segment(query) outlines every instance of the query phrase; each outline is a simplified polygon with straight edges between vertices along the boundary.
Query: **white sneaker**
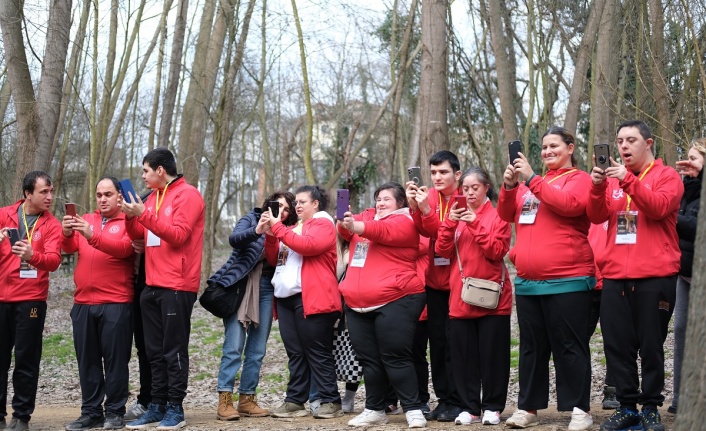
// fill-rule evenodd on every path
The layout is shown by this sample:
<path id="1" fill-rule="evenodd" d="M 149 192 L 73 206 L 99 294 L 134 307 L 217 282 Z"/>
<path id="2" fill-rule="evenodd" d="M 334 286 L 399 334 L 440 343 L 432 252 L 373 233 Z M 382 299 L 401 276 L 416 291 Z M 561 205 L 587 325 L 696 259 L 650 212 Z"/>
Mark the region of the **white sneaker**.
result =
<path id="1" fill-rule="evenodd" d="M 485 410 L 482 419 L 482 423 L 485 425 L 496 425 L 500 423 L 500 413 L 496 411 Z"/>
<path id="2" fill-rule="evenodd" d="M 455 420 L 455 424 L 458 425 L 469 425 L 475 423 L 480 423 L 482 419 L 478 416 L 473 415 L 466 411 L 462 411 L 456 418 Z"/>
<path id="3" fill-rule="evenodd" d="M 348 390 L 346 389 L 345 393 L 341 400 L 341 404 L 343 412 L 348 413 L 353 413 L 354 411 L 355 391 Z"/>
<path id="4" fill-rule="evenodd" d="M 366 426 L 386 424 L 388 423 L 388 419 L 386 415 L 383 410 L 379 411 L 376 411 L 365 408 L 362 413 L 361 413 L 349 421 L 348 424 L 350 426 L 361 427 Z"/>
<path id="5" fill-rule="evenodd" d="M 409 428 L 423 428 L 427 426 L 427 422 L 420 408 L 415 410 L 411 410 L 405 413 Z"/>
<path id="6" fill-rule="evenodd" d="M 572 413 L 572 418 L 568 426 L 568 431 L 581 431 L 590 429 L 592 427 L 593 423 L 592 417 L 589 412 L 585 412 L 575 406 Z"/>
<path id="7" fill-rule="evenodd" d="M 321 400 L 320 399 L 316 399 L 309 402 L 309 409 L 312 415 L 316 417 L 319 407 L 320 409 L 321 404 Z"/>
<path id="8" fill-rule="evenodd" d="M 539 424 L 537 415 L 528 412 L 524 410 L 519 409 L 513 413 L 513 414 L 510 418 L 506 420 L 506 426 L 512 428 L 522 428 L 520 429 L 531 427 Z"/>

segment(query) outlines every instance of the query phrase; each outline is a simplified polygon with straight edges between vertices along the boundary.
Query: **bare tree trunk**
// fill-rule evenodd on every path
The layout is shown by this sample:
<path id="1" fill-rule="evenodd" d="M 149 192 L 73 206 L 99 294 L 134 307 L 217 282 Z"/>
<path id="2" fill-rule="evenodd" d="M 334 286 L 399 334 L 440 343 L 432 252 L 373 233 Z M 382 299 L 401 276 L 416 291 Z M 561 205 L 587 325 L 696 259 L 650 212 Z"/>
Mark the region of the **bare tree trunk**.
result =
<path id="1" fill-rule="evenodd" d="M 179 83 L 179 77 L 181 70 L 183 48 L 185 39 L 186 19 L 188 11 L 188 0 L 179 0 L 178 11 L 176 18 L 170 58 L 170 63 L 169 76 L 164 95 L 164 100 L 162 106 L 162 113 L 158 138 L 158 147 L 167 147 L 169 143 L 172 121 L 175 115 L 175 106 Z"/>
<path id="2" fill-rule="evenodd" d="M 671 118 L 670 107 L 672 100 L 666 81 L 664 43 L 664 17 L 661 0 L 649 0 L 649 6 L 650 10 L 651 44 L 652 57 L 650 62 L 653 88 L 652 92 L 656 107 L 658 124 L 656 130 L 656 136 L 660 138 L 663 150 L 664 160 L 666 165 L 672 166 L 677 160 L 676 152 L 678 138 L 673 133 L 674 124 Z"/>
<path id="3" fill-rule="evenodd" d="M 422 5 L 422 51 L 420 85 L 417 109 L 421 109 L 420 136 L 420 159 L 425 162 L 434 152 L 449 148 L 448 135 L 447 107 L 448 91 L 447 85 L 448 67 L 447 17 L 448 0 L 423 0 Z M 428 174 L 429 165 L 423 162 L 422 169 Z"/>
<path id="4" fill-rule="evenodd" d="M 397 88 L 393 104 L 392 115 L 392 135 L 390 145 L 392 148 L 392 156 L 390 160 L 390 174 L 394 173 L 396 154 L 395 148 L 399 145 L 400 137 L 398 136 L 399 130 L 399 113 L 401 108 L 401 104 L 404 91 L 404 85 L 407 68 L 406 67 L 412 35 L 412 31 L 418 2 L 417 0 L 412 0 L 406 26 L 403 36 L 400 52 L 399 69 L 397 73 L 397 77 L 393 82 L 393 87 Z M 397 81 L 401 81 L 400 85 L 396 85 Z M 397 15 L 396 10 L 393 14 Z M 394 61 L 391 59 L 393 66 Z"/>
<path id="5" fill-rule="evenodd" d="M 313 113 L 311 103 L 311 98 L 307 68 L 305 47 L 303 38 L 303 34 L 296 4 L 296 0 L 291 0 L 293 11 L 294 19 L 297 31 L 303 82 L 304 101 L 306 108 L 306 115 L 307 123 L 305 147 L 303 156 L 304 160 L 304 166 L 306 179 L 309 184 L 316 184 L 316 177 L 313 168 L 312 152 L 313 136 Z"/>
<path id="6" fill-rule="evenodd" d="M 30 170 L 49 166 L 51 147 L 58 120 L 62 85 L 69 38 L 71 0 L 55 0 L 51 5 L 47 27 L 47 46 L 39 89 L 39 98 L 36 99 L 25 51 L 22 30 L 23 15 L 22 8 L 25 3 L 21 0 L 0 0 L 0 26 L 2 30 L 4 54 L 17 118 L 18 147 L 16 173 L 11 189 L 11 195 L 20 196 L 21 181 L 25 173 Z"/>
<path id="7" fill-rule="evenodd" d="M 606 0 L 594 0 L 591 7 L 588 20 L 586 26 L 586 31 L 582 34 L 581 42 L 577 51 L 575 62 L 574 73 L 569 94 L 569 99 L 565 116 L 564 127 L 575 134 L 577 128 L 581 102 L 584 96 L 585 82 L 589 64 L 598 33 L 599 26 Z"/>
<path id="8" fill-rule="evenodd" d="M 274 186 L 274 182 L 272 164 L 268 134 L 267 119 L 265 107 L 265 94 L 264 89 L 266 77 L 267 61 L 267 39 L 266 35 L 267 23 L 267 0 L 263 0 L 262 4 L 261 27 L 261 47 L 260 70 L 258 86 L 258 115 L 262 140 L 262 146 L 264 170 L 264 186 L 263 195 L 268 196 L 273 190 Z"/>
<path id="9" fill-rule="evenodd" d="M 703 428 L 703 418 L 706 411 L 706 363 L 706 321 L 703 317 L 703 311 L 706 307 L 706 273 L 701 270 L 695 270 L 693 274 L 689 296 L 688 323 L 685 338 L 685 347 L 682 365 L 679 399 L 679 413 L 676 418 L 675 425 L 675 431 L 689 431 Z M 706 184 L 702 184 L 699 213 L 701 214 L 698 220 L 693 268 L 706 268 L 706 212 Z"/>
<path id="10" fill-rule="evenodd" d="M 615 52 L 614 48 L 619 42 L 619 36 L 615 31 L 620 28 L 617 24 L 620 18 L 618 14 L 619 6 L 616 0 L 605 0 L 603 11 L 598 32 L 598 38 L 596 48 L 596 60 L 592 70 L 592 78 L 594 85 L 592 93 L 591 112 L 593 118 L 588 148 L 588 166 L 592 166 L 593 145 L 600 143 L 610 143 L 614 140 L 615 128 L 614 114 L 617 80 L 617 75 L 619 63 L 615 61 Z"/>
<path id="11" fill-rule="evenodd" d="M 167 24 L 165 19 L 162 22 L 163 27 L 160 35 L 157 61 L 156 78 L 153 97 L 151 114 L 149 120 L 148 137 L 147 141 L 148 151 L 152 151 L 155 147 L 155 141 L 157 133 L 156 128 L 156 124 L 159 111 L 159 102 L 162 89 L 162 73 L 164 58 L 164 48 L 166 43 L 167 33 Z M 165 115 L 172 115 L 170 113 L 165 112 Z"/>
<path id="12" fill-rule="evenodd" d="M 510 47 L 510 39 L 505 31 L 503 23 L 504 9 L 504 3 L 499 0 L 488 0 L 488 19 L 491 35 L 491 41 L 495 58 L 498 92 L 501 108 L 501 118 L 504 134 L 505 141 L 516 139 L 519 135 L 517 123 L 517 112 L 515 108 L 516 83 L 512 76 L 512 65 L 515 61 L 510 58 L 510 53 L 514 52 Z"/>

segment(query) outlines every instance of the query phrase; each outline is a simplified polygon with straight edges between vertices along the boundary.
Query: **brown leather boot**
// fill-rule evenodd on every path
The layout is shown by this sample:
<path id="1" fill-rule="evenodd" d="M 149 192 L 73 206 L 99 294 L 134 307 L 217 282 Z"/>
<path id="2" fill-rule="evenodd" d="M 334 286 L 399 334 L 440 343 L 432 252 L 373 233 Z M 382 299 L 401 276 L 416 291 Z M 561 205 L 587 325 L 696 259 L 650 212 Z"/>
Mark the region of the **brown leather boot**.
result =
<path id="1" fill-rule="evenodd" d="M 244 394 L 240 393 L 239 396 L 239 400 L 237 408 L 238 412 L 242 415 L 248 417 L 264 417 L 270 414 L 269 410 L 259 407 L 255 399 L 255 394 Z"/>
<path id="2" fill-rule="evenodd" d="M 238 412 L 233 405 L 232 392 L 219 392 L 219 403 L 217 412 L 217 416 L 218 420 L 224 420 L 228 421 L 233 420 L 238 420 L 240 416 Z"/>

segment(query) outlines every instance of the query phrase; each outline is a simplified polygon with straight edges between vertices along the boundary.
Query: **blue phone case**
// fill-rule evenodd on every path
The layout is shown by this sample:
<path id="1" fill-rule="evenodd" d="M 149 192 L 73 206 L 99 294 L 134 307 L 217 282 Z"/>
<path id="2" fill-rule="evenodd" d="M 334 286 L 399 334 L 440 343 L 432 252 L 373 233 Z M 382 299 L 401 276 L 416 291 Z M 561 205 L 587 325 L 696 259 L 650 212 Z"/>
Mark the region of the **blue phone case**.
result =
<path id="1" fill-rule="evenodd" d="M 124 179 L 118 182 L 120 191 L 122 195 L 125 202 L 129 203 L 133 203 L 133 201 L 128 193 L 132 193 L 132 196 L 138 196 L 133 187 L 129 179 Z"/>

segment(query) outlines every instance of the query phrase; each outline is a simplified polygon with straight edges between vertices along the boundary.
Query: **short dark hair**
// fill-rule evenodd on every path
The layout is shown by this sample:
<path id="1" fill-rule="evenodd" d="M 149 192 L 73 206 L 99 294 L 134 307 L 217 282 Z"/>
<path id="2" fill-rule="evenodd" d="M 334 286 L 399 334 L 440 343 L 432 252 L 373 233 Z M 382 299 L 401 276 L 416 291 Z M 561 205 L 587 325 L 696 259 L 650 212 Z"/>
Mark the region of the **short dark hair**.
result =
<path id="1" fill-rule="evenodd" d="M 166 173 L 170 176 L 177 176 L 177 169 L 175 157 L 171 151 L 163 147 L 159 147 L 147 153 L 143 159 L 143 164 L 147 163 L 150 168 L 154 170 L 161 166 L 165 169 Z"/>
<path id="2" fill-rule="evenodd" d="M 452 151 L 442 150 L 435 153 L 430 157 L 429 162 L 430 165 L 440 165 L 448 161 L 453 170 L 455 172 L 460 170 L 460 163 L 458 158 Z"/>
<path id="3" fill-rule="evenodd" d="M 296 189 L 295 194 L 304 193 L 309 193 L 311 199 L 319 202 L 319 211 L 326 211 L 329 199 L 328 195 L 325 190 L 318 186 L 314 185 L 304 185 Z"/>
<path id="4" fill-rule="evenodd" d="M 486 195 L 489 199 L 493 200 L 495 197 L 495 192 L 491 181 L 488 172 L 484 169 L 477 166 L 473 166 L 464 171 L 459 181 L 459 185 L 461 188 L 465 179 L 470 176 L 475 176 L 480 182 L 489 187 Z"/>
<path id="5" fill-rule="evenodd" d="M 408 202 L 406 198 L 406 191 L 399 183 L 395 182 L 388 182 L 383 184 L 376 189 L 374 193 L 374 200 L 376 201 L 381 191 L 386 190 L 391 190 L 394 198 L 395 198 L 398 208 L 404 208 L 408 206 Z"/>
<path id="6" fill-rule="evenodd" d="M 563 127 L 553 126 L 548 129 L 542 136 L 542 139 L 549 135 L 556 135 L 560 137 L 566 145 L 573 144 L 576 146 L 575 138 L 573 134 L 567 129 Z M 571 162 L 573 167 L 577 167 L 577 161 L 573 154 L 571 154 Z"/>
<path id="7" fill-rule="evenodd" d="M 117 192 L 118 191 L 119 193 L 120 190 L 117 178 L 112 176 L 103 176 L 96 184 L 96 188 L 98 184 L 104 180 L 110 180 L 114 186 Z"/>
<path id="8" fill-rule="evenodd" d="M 33 194 L 36 183 L 39 178 L 43 179 L 47 186 L 51 186 L 52 182 L 51 178 L 46 172 L 42 171 L 30 171 L 23 179 L 23 184 L 22 188 L 23 194 L 23 199 L 27 196 L 26 192 Z"/>
<path id="9" fill-rule="evenodd" d="M 290 208 L 288 212 L 288 217 L 280 221 L 286 226 L 291 226 L 296 224 L 298 220 L 298 217 L 295 210 L 295 195 L 288 191 L 277 191 L 272 194 L 266 198 L 263 204 L 262 209 L 264 212 L 268 207 L 270 201 L 276 201 L 283 197 L 287 202 Z"/>
<path id="10" fill-rule="evenodd" d="M 642 137 L 646 140 L 653 138 L 651 131 L 648 125 L 644 122 L 640 120 L 628 120 L 619 124 L 616 130 L 616 136 L 622 128 L 630 127 L 637 128 Z"/>

